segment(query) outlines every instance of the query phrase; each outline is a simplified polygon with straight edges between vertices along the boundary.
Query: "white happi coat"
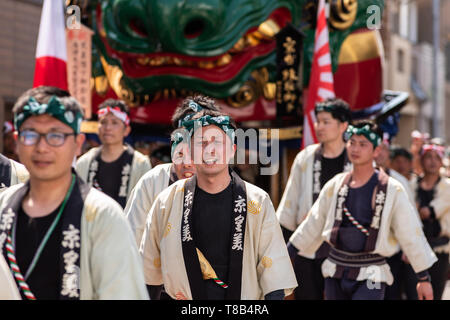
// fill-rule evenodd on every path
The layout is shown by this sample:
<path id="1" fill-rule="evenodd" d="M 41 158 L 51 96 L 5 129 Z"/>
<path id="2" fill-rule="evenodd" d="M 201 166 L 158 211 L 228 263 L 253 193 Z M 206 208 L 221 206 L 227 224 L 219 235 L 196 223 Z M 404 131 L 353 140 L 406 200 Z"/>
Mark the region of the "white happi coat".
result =
<path id="1" fill-rule="evenodd" d="M 0 300 L 20 300 L 21 298 L 17 287 L 12 275 L 9 267 L 3 256 L 0 253 Z"/>
<path id="2" fill-rule="evenodd" d="M 148 214 L 154 201 L 161 191 L 168 187 L 169 183 L 172 164 L 170 163 L 158 165 L 143 175 L 133 189 L 130 195 L 125 208 L 124 211 L 126 217 L 129 222 L 136 239 L 136 242 L 139 247 L 144 232 L 146 220 Z"/>
<path id="3" fill-rule="evenodd" d="M 287 184 L 281 200 L 277 209 L 276 215 L 281 225 L 285 228 L 293 232 L 303 220 L 313 204 L 313 172 L 314 154 L 321 144 L 313 144 L 315 145 L 310 145 L 297 154 L 292 166 Z"/>
<path id="4" fill-rule="evenodd" d="M 141 258 L 132 233 L 119 204 L 106 195 L 91 187 L 85 199 L 81 220 L 80 278 L 80 299 L 87 300 L 135 300 L 148 299 L 148 294 L 145 285 Z M 24 184 L 19 184 L 9 188 L 0 194 L 0 212 L 2 212 L 11 197 Z M 70 208 L 70 202 L 67 207 Z"/>
<path id="5" fill-rule="evenodd" d="M 407 193 L 408 198 L 414 207 L 415 205 L 415 198 L 414 193 L 409 180 L 398 172 L 392 169 L 389 169 L 389 175 L 393 178 L 400 182 L 404 188 L 406 193 Z"/>
<path id="6" fill-rule="evenodd" d="M 28 180 L 29 176 L 29 174 L 27 170 L 24 165 L 15 161 L 10 159 L 11 164 L 12 168 L 11 175 L 11 186 L 16 184 L 23 183 Z"/>
<path id="7" fill-rule="evenodd" d="M 411 204 L 402 185 L 396 180 L 389 176 L 385 202 L 375 248 L 371 253 L 378 254 L 385 257 L 389 257 L 396 253 L 399 245 L 408 258 L 415 272 L 420 272 L 429 268 L 437 259 L 425 237 L 415 208 Z M 325 240 L 329 243 L 335 220 L 336 205 L 338 194 L 346 174 L 338 174 L 323 187 L 319 197 L 304 220 L 291 237 L 290 242 L 303 253 L 314 253 Z M 361 281 L 369 279 L 375 282 L 384 282 L 390 285 L 393 281 L 393 276 L 387 263 L 380 266 L 375 273 L 372 267 L 362 267 L 356 280 Z M 322 264 L 322 271 L 324 278 L 334 276 L 337 266 L 328 259 Z"/>
<path id="8" fill-rule="evenodd" d="M 284 192 L 276 213 L 279 221 L 282 226 L 290 231 L 294 231 L 306 216 L 313 204 L 313 174 L 314 158 L 316 150 L 320 147 L 320 144 L 314 144 L 308 146 L 300 152 L 297 155 L 292 165 L 288 181 Z M 351 165 L 343 170 L 346 171 L 351 170 Z"/>
<path id="9" fill-rule="evenodd" d="M 10 186 L 21 183 L 23 183 L 28 180 L 29 176 L 29 174 L 25 166 L 11 159 L 8 159 L 11 165 L 11 173 Z M 0 192 L 1 192 L 7 189 L 3 186 L 0 186 Z"/>
<path id="10" fill-rule="evenodd" d="M 441 232 L 440 236 L 450 237 L 450 179 L 443 176 L 441 176 L 440 180 L 436 187 L 436 192 L 433 199 L 429 205 L 434 209 L 436 217 L 441 225 Z M 433 248 L 436 253 L 450 253 L 450 243 L 446 244 L 446 245 Z M 417 179 L 412 179 L 411 184 L 413 190 L 417 190 Z"/>
<path id="11" fill-rule="evenodd" d="M 147 171 L 151 169 L 151 165 L 148 157 L 136 150 L 134 150 L 132 163 L 131 166 L 131 170 L 130 179 L 128 183 L 127 200 L 128 200 L 132 190 L 139 180 Z M 88 181 L 89 170 L 91 163 L 94 160 L 97 150 L 102 147 L 96 147 L 91 149 L 77 160 L 76 167 L 77 174 L 85 181 Z"/>
<path id="12" fill-rule="evenodd" d="M 276 212 L 277 217 L 281 225 L 285 228 L 291 231 L 295 230 L 305 218 L 308 212 L 311 208 L 313 204 L 313 169 L 316 151 L 320 146 L 320 144 L 314 144 L 308 146 L 298 153 L 293 163 L 285 190 Z M 309 254 L 302 253 L 299 255 L 312 259 L 315 257 L 315 253 Z M 351 166 L 343 170 L 350 170 Z"/>
<path id="13" fill-rule="evenodd" d="M 247 196 L 247 213 L 243 252 L 241 299 L 264 299 L 265 295 L 276 290 L 284 289 L 285 295 L 289 295 L 297 285 L 297 283 L 293 269 L 283 238 L 280 226 L 277 220 L 273 206 L 268 194 L 261 189 L 245 181 Z M 191 292 L 182 251 L 181 226 L 183 215 L 184 185 L 190 179 L 185 179 L 176 182 L 162 192 L 155 201 L 147 220 L 146 226 L 139 252 L 143 255 L 145 279 L 148 285 L 163 285 L 166 291 L 173 299 L 180 291 L 186 298 L 192 299 Z"/>

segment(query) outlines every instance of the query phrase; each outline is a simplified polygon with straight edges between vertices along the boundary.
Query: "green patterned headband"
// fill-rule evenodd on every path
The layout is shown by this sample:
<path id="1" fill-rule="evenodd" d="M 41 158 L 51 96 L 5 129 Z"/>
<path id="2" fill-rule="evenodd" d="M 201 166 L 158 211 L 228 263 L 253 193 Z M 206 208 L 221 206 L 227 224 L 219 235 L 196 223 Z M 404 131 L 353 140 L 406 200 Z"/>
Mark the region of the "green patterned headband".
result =
<path id="1" fill-rule="evenodd" d="M 203 109 L 199 104 L 192 100 L 189 100 L 188 107 L 194 112 L 187 114 L 182 120 L 181 118 L 178 122 L 178 127 L 182 127 L 182 123 L 186 121 L 191 120 L 194 115 L 199 112 L 203 110 Z"/>
<path id="2" fill-rule="evenodd" d="M 231 125 L 229 116 L 220 116 L 214 117 L 207 115 L 196 119 L 182 121 L 181 125 L 187 129 L 192 137 L 195 130 L 201 127 L 209 126 L 210 125 L 214 125 L 218 127 L 224 131 L 229 137 L 234 144 L 235 136 L 234 129 Z"/>
<path id="3" fill-rule="evenodd" d="M 83 117 L 81 112 L 77 112 L 69 110 L 66 110 L 66 108 L 56 96 L 52 96 L 47 104 L 39 104 L 34 97 L 30 97 L 27 104 L 23 108 L 22 112 L 15 114 L 14 121 L 15 127 L 17 132 L 21 126 L 29 117 L 47 114 L 66 124 L 71 127 L 76 134 L 80 133 L 81 124 Z"/>
<path id="4" fill-rule="evenodd" d="M 360 128 L 355 127 L 351 125 L 349 125 L 347 130 L 346 133 L 346 138 L 349 139 L 355 134 L 358 135 L 364 135 L 374 146 L 374 148 L 381 144 L 382 140 L 381 137 L 370 129 L 370 125 L 366 125 Z"/>
<path id="5" fill-rule="evenodd" d="M 190 144 L 190 137 L 188 132 L 186 130 L 184 135 L 182 132 L 176 132 L 171 135 L 171 144 L 172 142 L 171 149 L 171 155 L 173 158 L 174 152 L 175 150 L 178 145 L 183 142 Z"/>

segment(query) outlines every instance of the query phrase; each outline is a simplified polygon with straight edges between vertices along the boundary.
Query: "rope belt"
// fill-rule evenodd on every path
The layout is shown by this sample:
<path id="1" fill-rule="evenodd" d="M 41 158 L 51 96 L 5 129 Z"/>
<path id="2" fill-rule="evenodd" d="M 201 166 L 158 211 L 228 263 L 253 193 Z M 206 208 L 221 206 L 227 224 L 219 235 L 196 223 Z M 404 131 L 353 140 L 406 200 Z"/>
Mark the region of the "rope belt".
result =
<path id="1" fill-rule="evenodd" d="M 373 265 L 381 265 L 386 263 L 385 257 L 381 256 L 377 254 L 363 253 L 352 253 L 343 251 L 332 247 L 330 250 L 328 258 L 330 261 L 340 266 L 357 268 L 366 267 Z"/>

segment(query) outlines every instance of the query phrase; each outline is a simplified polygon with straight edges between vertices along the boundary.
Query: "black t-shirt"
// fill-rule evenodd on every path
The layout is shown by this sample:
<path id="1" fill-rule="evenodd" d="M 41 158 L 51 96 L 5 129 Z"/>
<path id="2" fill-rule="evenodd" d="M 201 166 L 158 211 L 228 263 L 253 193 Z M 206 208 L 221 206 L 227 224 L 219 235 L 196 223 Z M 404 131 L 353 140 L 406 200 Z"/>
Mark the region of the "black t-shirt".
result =
<path id="1" fill-rule="evenodd" d="M 422 189 L 419 185 L 417 192 L 417 194 L 419 202 L 419 208 L 425 207 L 429 206 L 430 202 L 433 200 L 434 196 L 434 188 L 430 190 L 426 190 Z"/>
<path id="2" fill-rule="evenodd" d="M 228 277 L 228 267 L 230 254 L 231 228 L 233 207 L 232 188 L 231 181 L 227 188 L 216 194 L 210 194 L 201 189 L 197 186 L 195 193 L 194 200 L 192 218 L 193 216 L 193 232 L 195 244 L 209 262 L 215 271 L 219 279 L 227 283 Z M 226 290 L 218 285 L 212 280 L 207 280 L 205 283 L 207 298 L 215 300 L 221 300 L 225 299 Z"/>
<path id="3" fill-rule="evenodd" d="M 38 300 L 59 300 L 61 287 L 60 266 L 60 247 L 61 239 L 62 217 L 55 228 L 48 240 L 36 264 L 34 269 L 26 281 L 31 291 Z M 27 215 L 21 207 L 18 213 L 17 227 L 16 232 L 16 248 L 15 246 L 16 259 L 21 272 L 24 277 L 41 242 L 56 217 L 60 207 L 47 216 L 38 218 L 32 218 Z M 26 299 L 21 289 L 22 299 Z"/>
<path id="4" fill-rule="evenodd" d="M 121 156 L 116 160 L 112 162 L 104 162 L 100 156 L 98 167 L 98 171 L 96 177 L 98 183 L 102 191 L 109 196 L 115 200 L 120 201 L 118 196 L 121 183 L 122 171 L 126 155 L 126 152 L 123 152 Z"/>
<path id="5" fill-rule="evenodd" d="M 1 154 L 0 155 L 0 189 L 5 187 L 9 187 L 11 182 L 11 163 L 9 159 Z"/>
<path id="6" fill-rule="evenodd" d="M 362 225 L 367 229 L 369 229 L 373 216 L 372 201 L 373 192 L 378 182 L 378 172 L 375 172 L 366 184 L 357 188 L 349 188 L 349 190 L 345 205 L 352 216 Z M 337 248 L 349 252 L 363 252 L 366 244 L 367 236 L 354 226 L 344 213 L 343 215 L 343 219 L 339 230 L 337 242 Z"/>
<path id="7" fill-rule="evenodd" d="M 430 190 L 426 190 L 420 187 L 420 182 L 419 180 L 417 191 L 417 199 L 419 203 L 419 208 L 425 207 L 429 208 L 431 212 L 430 217 L 426 219 L 422 219 L 423 229 L 425 235 L 431 246 L 433 247 L 441 245 L 441 243 L 433 241 L 440 237 L 439 236 L 441 232 L 441 226 L 439 221 L 435 215 L 434 208 L 429 205 L 434 198 L 435 192 L 435 186 Z"/>
<path id="8" fill-rule="evenodd" d="M 321 163 L 321 169 L 320 182 L 321 188 L 330 180 L 336 175 L 339 173 L 343 172 L 344 167 L 345 155 L 345 148 L 343 151 L 338 157 L 334 158 L 326 158 L 322 156 Z"/>

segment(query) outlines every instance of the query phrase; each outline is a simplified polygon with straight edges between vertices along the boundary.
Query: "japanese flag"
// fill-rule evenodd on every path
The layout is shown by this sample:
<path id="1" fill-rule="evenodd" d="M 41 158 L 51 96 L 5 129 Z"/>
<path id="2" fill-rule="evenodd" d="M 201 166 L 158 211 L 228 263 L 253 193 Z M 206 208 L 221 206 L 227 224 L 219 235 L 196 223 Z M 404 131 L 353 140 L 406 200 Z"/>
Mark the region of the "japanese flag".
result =
<path id="1" fill-rule="evenodd" d="M 41 17 L 36 53 L 36 60 L 33 87 L 44 85 L 57 87 L 66 90 L 68 89 L 67 78 L 67 54 L 65 30 L 64 7 L 63 0 L 44 0 Z"/>

